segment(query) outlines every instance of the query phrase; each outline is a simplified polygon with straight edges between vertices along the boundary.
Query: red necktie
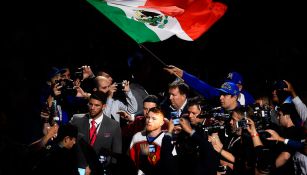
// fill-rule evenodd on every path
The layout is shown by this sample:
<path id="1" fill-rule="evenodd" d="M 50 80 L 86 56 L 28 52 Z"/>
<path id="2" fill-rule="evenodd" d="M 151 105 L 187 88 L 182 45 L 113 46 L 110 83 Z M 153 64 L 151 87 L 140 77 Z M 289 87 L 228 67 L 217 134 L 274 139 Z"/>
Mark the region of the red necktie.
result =
<path id="1" fill-rule="evenodd" d="M 90 145 L 93 146 L 96 139 L 96 125 L 94 124 L 96 124 L 94 120 L 91 121 L 90 136 Z"/>

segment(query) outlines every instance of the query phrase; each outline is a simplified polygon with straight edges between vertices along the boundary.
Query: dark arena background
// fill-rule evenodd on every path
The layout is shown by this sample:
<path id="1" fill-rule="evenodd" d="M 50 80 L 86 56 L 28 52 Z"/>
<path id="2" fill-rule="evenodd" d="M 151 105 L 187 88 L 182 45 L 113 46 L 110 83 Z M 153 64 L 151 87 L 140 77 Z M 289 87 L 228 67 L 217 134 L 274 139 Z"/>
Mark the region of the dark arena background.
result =
<path id="1" fill-rule="evenodd" d="M 109 71 L 116 81 L 130 78 L 130 73 L 127 62 L 128 58 L 132 57 L 137 53 L 143 54 L 145 61 L 144 65 L 147 77 L 143 83 L 148 92 L 153 94 L 164 91 L 170 81 L 174 78 L 162 70 L 163 65 L 147 52 L 139 47 L 136 43 L 93 7 L 85 1 L 60 0 L 44 1 L 33 0 L 27 1 L 21 0 L 9 1 L 1 2 L 1 69 L 1 110 L 7 117 L 0 122 L 2 128 L 14 128 L 4 131 L 18 142 L 27 144 L 36 139 L 40 130 L 39 117 L 36 112 L 39 99 L 39 91 L 45 80 L 46 70 L 52 66 L 59 66 L 68 65 L 74 68 L 84 65 L 90 65 L 95 70 L 103 69 Z M 305 60 L 307 55 L 306 16 L 303 1 L 295 0 L 290 1 L 276 0 L 229 0 L 224 2 L 229 6 L 226 14 L 196 41 L 190 42 L 179 39 L 175 36 L 163 42 L 143 44 L 167 64 L 175 65 L 195 75 L 217 87 L 229 71 L 235 70 L 243 74 L 245 86 L 252 94 L 266 90 L 271 81 L 278 79 L 286 79 L 292 82 L 296 90 L 305 102 L 307 98 L 306 67 Z"/>

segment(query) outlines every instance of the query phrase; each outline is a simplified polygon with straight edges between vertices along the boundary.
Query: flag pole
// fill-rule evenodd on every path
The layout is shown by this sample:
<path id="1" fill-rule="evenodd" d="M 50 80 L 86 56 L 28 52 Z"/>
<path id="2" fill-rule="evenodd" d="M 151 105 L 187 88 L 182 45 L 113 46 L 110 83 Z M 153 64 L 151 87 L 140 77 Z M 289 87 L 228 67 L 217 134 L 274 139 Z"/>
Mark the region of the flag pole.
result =
<path id="1" fill-rule="evenodd" d="M 149 53 L 157 60 L 165 67 L 169 67 L 169 65 L 168 65 L 157 56 L 151 51 L 146 47 L 144 45 L 140 44 L 138 45 L 142 48 L 143 48 Z M 175 76 L 179 79 L 180 79 L 180 81 L 184 82 L 184 81 L 178 74 L 174 73 Z"/>

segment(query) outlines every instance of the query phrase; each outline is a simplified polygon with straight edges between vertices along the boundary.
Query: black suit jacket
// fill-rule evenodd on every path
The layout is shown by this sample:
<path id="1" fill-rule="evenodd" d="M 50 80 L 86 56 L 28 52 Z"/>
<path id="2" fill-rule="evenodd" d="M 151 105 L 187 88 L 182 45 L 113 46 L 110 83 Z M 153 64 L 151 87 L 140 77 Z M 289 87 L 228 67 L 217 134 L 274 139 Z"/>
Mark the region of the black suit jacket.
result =
<path id="1" fill-rule="evenodd" d="M 171 112 L 177 111 L 173 109 L 170 105 L 169 101 L 166 102 L 161 104 L 161 109 L 162 109 L 164 114 L 167 119 L 171 119 L 172 118 L 171 116 Z M 181 117 L 183 114 L 187 114 L 188 110 L 187 109 L 187 105 L 186 103 L 181 112 Z"/>

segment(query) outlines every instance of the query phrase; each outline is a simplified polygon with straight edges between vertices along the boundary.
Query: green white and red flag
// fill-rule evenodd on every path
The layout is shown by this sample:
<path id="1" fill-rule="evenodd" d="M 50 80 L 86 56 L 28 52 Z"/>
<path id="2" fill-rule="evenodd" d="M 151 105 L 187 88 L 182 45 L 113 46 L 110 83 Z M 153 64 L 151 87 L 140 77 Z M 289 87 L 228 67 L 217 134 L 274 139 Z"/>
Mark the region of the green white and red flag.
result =
<path id="1" fill-rule="evenodd" d="M 219 2 L 214 2 L 211 0 L 104 0 L 86 0 L 132 38 L 138 43 L 163 41 L 174 35 L 181 39 L 189 41 L 195 40 L 208 30 L 212 25 L 224 15 L 227 9 L 227 6 Z"/>

